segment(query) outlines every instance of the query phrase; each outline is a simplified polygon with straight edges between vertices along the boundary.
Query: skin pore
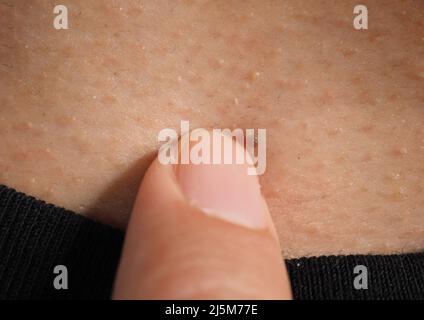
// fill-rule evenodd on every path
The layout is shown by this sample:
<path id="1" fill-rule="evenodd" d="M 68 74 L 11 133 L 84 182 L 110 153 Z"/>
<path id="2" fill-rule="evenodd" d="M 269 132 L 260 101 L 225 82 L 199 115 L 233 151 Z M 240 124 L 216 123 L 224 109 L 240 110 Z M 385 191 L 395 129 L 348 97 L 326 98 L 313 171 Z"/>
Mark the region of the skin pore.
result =
<path id="1" fill-rule="evenodd" d="M 70 30 L 55 30 L 52 25 L 55 0 L 4 0 L 0 4 L 0 183 L 102 222 L 125 229 L 140 180 L 158 150 L 157 134 L 164 128 L 179 130 L 180 120 L 189 120 L 191 128 L 267 128 L 267 171 L 261 178 L 262 189 L 275 222 L 285 257 L 337 254 L 410 252 L 424 249 L 424 1 L 361 1 L 369 9 L 369 30 L 356 31 L 352 26 L 355 1 L 230 1 L 226 0 L 144 1 L 67 1 Z"/>

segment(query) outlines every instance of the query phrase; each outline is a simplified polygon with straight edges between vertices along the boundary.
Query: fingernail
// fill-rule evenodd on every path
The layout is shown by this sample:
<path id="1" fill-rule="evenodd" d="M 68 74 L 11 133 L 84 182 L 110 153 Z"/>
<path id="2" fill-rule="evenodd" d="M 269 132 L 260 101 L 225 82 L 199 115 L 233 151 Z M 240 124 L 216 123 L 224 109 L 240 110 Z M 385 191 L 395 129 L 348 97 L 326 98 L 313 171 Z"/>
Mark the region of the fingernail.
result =
<path id="1" fill-rule="evenodd" d="M 177 179 L 184 194 L 191 204 L 210 216 L 224 220 L 228 222 L 249 228 L 256 229 L 263 229 L 267 227 L 266 211 L 257 175 L 248 175 L 249 162 L 244 160 L 244 164 L 236 164 L 235 157 L 236 152 L 244 152 L 247 157 L 250 157 L 249 153 L 245 152 L 244 148 L 231 137 L 227 135 L 222 135 L 221 144 L 222 155 L 226 152 L 232 152 L 232 164 L 215 164 L 195 164 L 179 165 L 177 171 Z M 213 149 L 211 145 L 211 159 L 213 158 L 212 153 Z"/>

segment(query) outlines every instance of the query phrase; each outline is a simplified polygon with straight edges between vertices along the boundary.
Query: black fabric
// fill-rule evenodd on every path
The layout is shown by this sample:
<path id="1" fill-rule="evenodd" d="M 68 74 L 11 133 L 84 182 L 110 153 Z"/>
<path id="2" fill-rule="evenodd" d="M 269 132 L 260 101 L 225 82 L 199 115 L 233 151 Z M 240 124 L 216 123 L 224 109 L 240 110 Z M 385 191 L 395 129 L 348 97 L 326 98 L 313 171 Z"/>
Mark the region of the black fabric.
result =
<path id="1" fill-rule="evenodd" d="M 119 261 L 124 236 L 122 232 L 95 222 L 73 213 L 27 196 L 4 186 L 0 186 L 0 299 L 109 299 L 117 266 Z M 295 299 L 424 299 L 424 253 L 382 256 L 378 255 L 335 256 L 286 260 Z M 64 265 L 68 268 L 69 286 L 68 290 L 54 290 L 53 282 L 57 275 L 52 272 L 57 265 Z M 356 265 L 363 265 L 368 268 L 368 290 L 355 290 L 353 283 L 355 275 L 353 271 Z"/>
<path id="2" fill-rule="evenodd" d="M 4 187 L 0 185 L 0 299 L 107 299 L 110 295 L 123 241 L 123 233 L 75 214 Z M 56 265 L 63 265 L 67 267 L 69 280 L 69 289 L 57 291 L 53 286 L 53 281 L 56 276 L 53 272 Z"/>

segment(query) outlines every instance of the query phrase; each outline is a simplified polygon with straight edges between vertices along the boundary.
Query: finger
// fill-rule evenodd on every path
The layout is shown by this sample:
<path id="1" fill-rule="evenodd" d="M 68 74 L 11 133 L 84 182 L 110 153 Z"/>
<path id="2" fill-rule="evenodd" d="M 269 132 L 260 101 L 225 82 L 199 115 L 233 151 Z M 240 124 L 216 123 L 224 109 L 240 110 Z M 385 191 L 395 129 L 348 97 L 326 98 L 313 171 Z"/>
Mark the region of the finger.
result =
<path id="1" fill-rule="evenodd" d="M 114 298 L 120 299 L 291 299 L 290 285 L 278 242 L 274 234 L 274 228 L 264 199 L 261 194 L 257 176 L 247 175 L 247 164 L 190 165 L 163 165 L 157 159 L 149 169 L 144 178 L 131 216 L 114 290 Z M 228 137 L 224 137 L 231 140 L 226 146 L 234 149 L 243 147 Z"/>

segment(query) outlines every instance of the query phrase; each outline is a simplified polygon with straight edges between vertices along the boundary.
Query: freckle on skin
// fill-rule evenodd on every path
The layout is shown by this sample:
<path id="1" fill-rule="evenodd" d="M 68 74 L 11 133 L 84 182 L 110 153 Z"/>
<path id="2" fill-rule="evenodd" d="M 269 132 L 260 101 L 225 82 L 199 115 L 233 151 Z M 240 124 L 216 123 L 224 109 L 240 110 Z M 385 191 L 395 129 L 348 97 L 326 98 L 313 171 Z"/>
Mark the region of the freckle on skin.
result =
<path id="1" fill-rule="evenodd" d="M 391 94 L 388 98 L 389 101 L 394 101 L 398 100 L 399 96 L 396 94 Z"/>
<path id="2" fill-rule="evenodd" d="M 300 128 L 304 131 L 308 130 L 309 128 L 310 130 L 310 123 L 307 121 L 305 121 L 300 124 Z"/>
<path id="3" fill-rule="evenodd" d="M 208 64 L 213 70 L 217 70 L 221 68 L 224 64 L 224 60 L 218 60 L 213 58 L 208 60 Z"/>
<path id="4" fill-rule="evenodd" d="M 320 96 L 318 100 L 320 105 L 325 106 L 325 105 L 329 105 L 333 103 L 335 98 L 333 97 L 335 96 L 328 91 L 326 91 Z"/>
<path id="5" fill-rule="evenodd" d="M 16 124 L 12 126 L 12 128 L 21 132 L 25 132 L 29 131 L 34 128 L 34 126 L 31 122 L 27 121 L 25 122 L 21 122 Z"/>
<path id="6" fill-rule="evenodd" d="M 72 143 L 76 148 L 77 150 L 83 154 L 89 153 L 92 148 L 89 142 L 88 142 L 82 138 L 77 136 L 73 136 L 71 139 Z"/>
<path id="7" fill-rule="evenodd" d="M 374 129 L 374 125 L 370 124 L 366 124 L 368 125 L 365 125 L 361 127 L 360 127 L 359 131 L 363 133 L 367 134 L 371 133 Z"/>
<path id="8" fill-rule="evenodd" d="M 248 78 L 246 79 L 252 82 L 255 81 L 260 77 L 261 73 L 256 71 L 251 71 L 253 72 L 249 72 L 246 78 Z"/>
<path id="9" fill-rule="evenodd" d="M 319 162 L 315 163 L 312 167 L 311 165 L 311 169 L 315 172 L 320 172 L 324 170 L 325 166 L 326 165 L 322 162 Z"/>
<path id="10" fill-rule="evenodd" d="M 55 124 L 61 127 L 65 127 L 70 125 L 75 121 L 75 117 L 70 116 L 66 115 L 58 115 L 60 116 L 56 116 L 54 119 Z"/>
<path id="11" fill-rule="evenodd" d="M 370 206 L 372 207 L 368 207 L 367 209 L 364 210 L 368 213 L 371 213 L 377 211 L 378 209 L 378 207 L 374 206 Z"/>
<path id="12" fill-rule="evenodd" d="M 298 63 L 295 65 L 295 69 L 298 71 L 303 71 L 304 69 L 304 64 L 302 63 Z"/>
<path id="13" fill-rule="evenodd" d="M 335 161 L 337 164 L 342 164 L 346 162 L 347 160 L 348 159 L 344 156 L 340 156 L 336 158 Z"/>
<path id="14" fill-rule="evenodd" d="M 372 105 L 372 106 L 376 104 L 376 101 L 370 93 L 369 90 L 362 90 L 359 94 L 358 99 L 361 104 L 366 105 Z"/>
<path id="15" fill-rule="evenodd" d="M 111 95 L 106 95 L 108 96 L 103 97 L 101 100 L 102 103 L 110 105 L 111 104 L 113 104 L 117 102 L 116 98 L 115 97 Z"/>
<path id="16" fill-rule="evenodd" d="M 381 197 L 388 201 L 395 202 L 401 202 L 406 198 L 399 192 L 394 192 L 392 193 L 388 193 L 390 194 L 384 193 L 379 193 Z"/>
<path id="17" fill-rule="evenodd" d="M 363 162 L 369 162 L 373 160 L 373 155 L 370 153 L 368 153 L 364 155 L 362 159 Z"/>
<path id="18" fill-rule="evenodd" d="M 394 148 L 389 151 L 389 155 L 393 157 L 401 157 L 405 156 L 408 152 L 407 148 L 403 147 L 398 147 Z"/>
<path id="19" fill-rule="evenodd" d="M 276 80 L 275 83 L 276 87 L 281 90 L 292 91 L 299 91 L 305 88 L 306 83 L 301 81 L 296 80 L 290 81 L 283 79 L 281 80 Z"/>
<path id="20" fill-rule="evenodd" d="M 394 180 L 392 176 L 390 175 L 385 175 L 383 178 L 383 183 L 385 184 L 389 184 L 393 183 L 393 179 Z"/>
<path id="21" fill-rule="evenodd" d="M 216 39 L 222 37 L 222 33 L 219 31 L 215 29 L 212 29 L 208 31 L 208 35 L 213 39 Z"/>
<path id="22" fill-rule="evenodd" d="M 392 184 L 396 182 L 394 181 L 399 181 L 401 178 L 401 174 L 399 173 L 394 173 L 383 176 L 383 180 L 384 184 Z"/>
<path id="23" fill-rule="evenodd" d="M 356 54 L 356 50 L 350 49 L 342 49 L 341 52 L 342 53 L 344 57 L 349 58 Z"/>
<path id="24" fill-rule="evenodd" d="M 23 161 L 27 161 L 29 158 L 28 153 L 24 151 L 20 151 L 13 153 L 12 158 L 13 160 L 22 162 Z"/>
<path id="25" fill-rule="evenodd" d="M 358 76 L 354 77 L 353 76 L 350 80 L 351 83 L 355 85 L 359 85 L 360 84 L 364 81 L 362 77 Z"/>
<path id="26" fill-rule="evenodd" d="M 203 82 L 203 76 L 199 75 L 196 74 L 196 75 L 191 76 L 188 80 L 189 83 L 193 85 L 197 85 Z"/>
<path id="27" fill-rule="evenodd" d="M 333 128 L 329 130 L 328 129 L 327 133 L 329 136 L 333 136 L 338 135 L 343 132 L 343 129 L 341 128 Z"/>

